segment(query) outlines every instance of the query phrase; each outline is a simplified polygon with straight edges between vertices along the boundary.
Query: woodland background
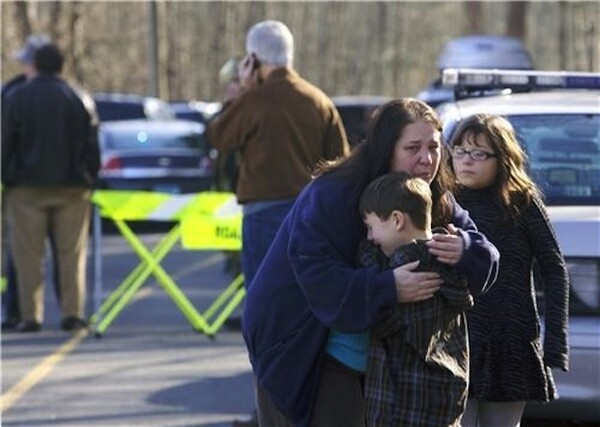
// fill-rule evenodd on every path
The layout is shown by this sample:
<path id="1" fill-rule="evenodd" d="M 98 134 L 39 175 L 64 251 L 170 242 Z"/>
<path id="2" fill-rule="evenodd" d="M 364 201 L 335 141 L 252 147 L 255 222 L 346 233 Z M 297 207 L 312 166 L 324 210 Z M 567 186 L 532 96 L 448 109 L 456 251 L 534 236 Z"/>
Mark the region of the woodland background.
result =
<path id="1" fill-rule="evenodd" d="M 159 1 L 129 2 L 105 1 L 4 1 L 0 2 L 1 76 L 3 82 L 19 71 L 19 65 L 10 57 L 28 34 L 44 32 L 51 36 L 66 53 L 65 77 L 78 82 L 91 91 L 114 91 L 156 95 L 166 100 L 218 100 L 221 92 L 218 81 L 218 70 L 230 55 L 244 55 L 244 36 L 251 25 L 263 19 L 277 19 L 286 23 L 294 34 L 296 43 L 295 66 L 301 74 L 332 96 L 352 94 L 398 96 L 414 95 L 438 75 L 435 62 L 445 42 L 459 36 L 473 34 L 511 35 L 522 39 L 532 54 L 537 69 L 552 70 L 598 71 L 600 67 L 600 1 L 510 1 L 444 1 L 332 1 Z M 148 57 L 152 40 L 149 22 L 155 22 L 158 67 L 151 73 Z"/>

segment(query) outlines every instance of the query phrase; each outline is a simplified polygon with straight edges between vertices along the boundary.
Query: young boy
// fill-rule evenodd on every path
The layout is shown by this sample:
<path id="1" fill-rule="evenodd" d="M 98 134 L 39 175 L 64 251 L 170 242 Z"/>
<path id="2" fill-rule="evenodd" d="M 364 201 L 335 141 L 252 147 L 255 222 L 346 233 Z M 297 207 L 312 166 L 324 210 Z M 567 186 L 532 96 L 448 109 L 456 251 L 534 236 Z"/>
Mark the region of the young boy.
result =
<path id="1" fill-rule="evenodd" d="M 400 304 L 388 311 L 371 331 L 365 386 L 367 426 L 459 426 L 467 395 L 469 353 L 466 323 L 464 311 L 472 307 L 473 301 L 465 280 L 460 278 L 451 267 L 438 261 L 430 255 L 425 242 L 432 238 L 431 221 L 432 197 L 429 185 L 421 178 L 411 178 L 407 173 L 390 173 L 375 180 L 366 189 L 361 197 L 360 210 L 368 229 L 368 240 L 359 250 L 360 264 L 382 268 L 394 268 L 419 259 L 418 271 L 433 271 L 439 273 L 444 282 L 439 292 L 432 298 L 421 302 Z"/>

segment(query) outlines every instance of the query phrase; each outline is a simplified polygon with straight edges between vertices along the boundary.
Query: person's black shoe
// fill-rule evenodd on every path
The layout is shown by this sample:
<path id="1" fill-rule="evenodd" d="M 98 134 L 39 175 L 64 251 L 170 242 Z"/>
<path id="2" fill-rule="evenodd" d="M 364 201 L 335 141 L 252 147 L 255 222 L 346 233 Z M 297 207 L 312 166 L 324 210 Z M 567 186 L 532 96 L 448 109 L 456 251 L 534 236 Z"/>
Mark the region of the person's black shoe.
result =
<path id="1" fill-rule="evenodd" d="M 227 318 L 224 323 L 225 327 L 226 327 L 231 330 L 240 331 L 242 330 L 242 320 L 241 316 L 234 316 Z"/>
<path id="2" fill-rule="evenodd" d="M 15 331 L 17 332 L 26 333 L 30 333 L 39 332 L 41 329 L 41 324 L 36 321 L 31 320 L 29 321 L 25 321 L 21 322 L 15 327 Z"/>
<path id="3" fill-rule="evenodd" d="M 16 328 L 19 324 L 19 318 L 9 317 L 2 322 L 1 327 L 2 331 L 15 330 Z"/>
<path id="4" fill-rule="evenodd" d="M 61 321 L 61 329 L 65 331 L 76 331 L 87 327 L 88 325 L 86 321 L 80 318 L 74 316 L 70 316 L 65 318 Z"/>

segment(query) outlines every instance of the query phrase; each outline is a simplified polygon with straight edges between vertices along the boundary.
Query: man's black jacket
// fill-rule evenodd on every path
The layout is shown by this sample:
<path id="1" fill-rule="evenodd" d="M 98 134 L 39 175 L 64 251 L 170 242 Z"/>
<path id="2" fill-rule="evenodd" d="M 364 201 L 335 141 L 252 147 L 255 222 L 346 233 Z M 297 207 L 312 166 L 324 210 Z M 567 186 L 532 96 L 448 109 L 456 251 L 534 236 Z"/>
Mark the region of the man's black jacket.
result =
<path id="1" fill-rule="evenodd" d="M 5 186 L 18 185 L 45 186 L 81 186 L 92 187 L 96 181 L 100 163 L 97 132 L 97 117 L 93 101 L 87 101 L 84 95 L 70 86 L 58 76 L 42 74 L 16 88 L 10 95 L 3 106 L 2 151 L 2 181 Z"/>

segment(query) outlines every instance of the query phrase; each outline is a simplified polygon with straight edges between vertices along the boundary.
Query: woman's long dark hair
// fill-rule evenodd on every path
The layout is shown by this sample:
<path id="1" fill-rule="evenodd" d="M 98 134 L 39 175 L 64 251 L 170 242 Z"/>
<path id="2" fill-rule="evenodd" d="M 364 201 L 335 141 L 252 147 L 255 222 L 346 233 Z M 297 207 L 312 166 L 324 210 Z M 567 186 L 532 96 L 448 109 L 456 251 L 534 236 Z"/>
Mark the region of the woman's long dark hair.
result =
<path id="1" fill-rule="evenodd" d="M 319 174 L 344 177 L 354 177 L 356 184 L 353 195 L 358 199 L 368 184 L 376 178 L 391 171 L 391 160 L 394 154 L 396 144 L 406 126 L 417 121 L 423 121 L 429 123 L 437 130 L 441 132 L 441 123 L 435 111 L 429 106 L 423 102 L 412 98 L 402 98 L 387 103 L 378 108 L 370 119 L 366 140 L 355 148 L 349 157 L 336 163 L 325 165 L 319 170 Z M 453 188 L 453 182 L 448 166 L 447 158 L 448 154 L 446 148 L 442 146 L 440 163 L 437 174 L 430 185 L 433 198 L 433 227 L 447 225 L 452 216 L 453 208 L 449 193 Z"/>

